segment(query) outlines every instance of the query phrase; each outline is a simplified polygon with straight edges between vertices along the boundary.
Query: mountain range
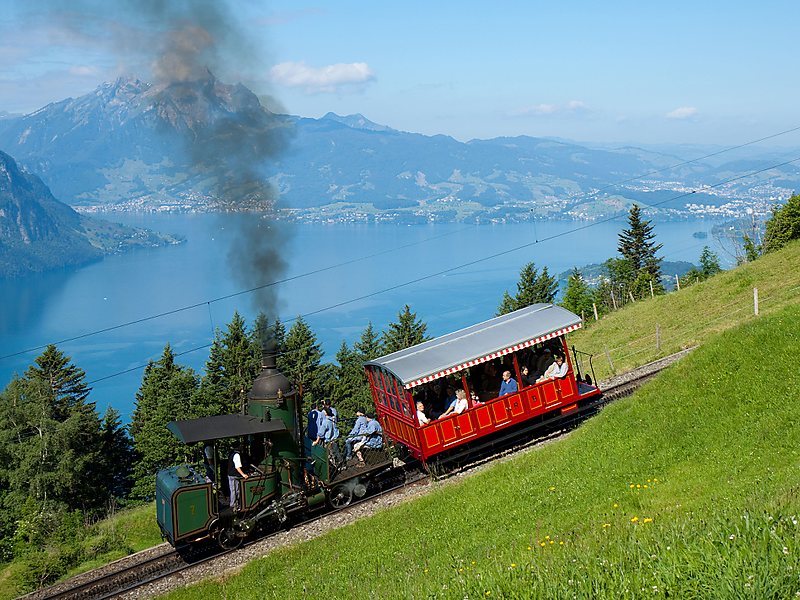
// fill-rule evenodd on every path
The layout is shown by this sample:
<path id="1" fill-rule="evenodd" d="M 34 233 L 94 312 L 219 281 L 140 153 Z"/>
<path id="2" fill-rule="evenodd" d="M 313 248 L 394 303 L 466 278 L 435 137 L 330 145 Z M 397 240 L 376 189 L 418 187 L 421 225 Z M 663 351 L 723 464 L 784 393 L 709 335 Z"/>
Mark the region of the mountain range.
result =
<path id="1" fill-rule="evenodd" d="M 334 218 L 357 213 L 367 218 L 405 217 L 439 220 L 510 220 L 531 218 L 598 218 L 638 202 L 666 215 L 686 215 L 688 200 L 696 205 L 718 207 L 763 200 L 765 210 L 776 197 L 786 196 L 800 184 L 800 172 L 792 163 L 739 184 L 693 193 L 691 198 L 672 199 L 687 188 L 709 184 L 771 164 L 750 154 L 727 163 L 717 159 L 689 163 L 667 152 L 631 147 L 590 147 L 564 141 L 524 136 L 462 142 L 444 135 L 429 136 L 395 130 L 358 115 L 340 116 L 330 112 L 318 120 L 273 113 L 262 107 L 254 93 L 241 85 L 226 85 L 209 73 L 201 80 L 156 86 L 133 78 L 120 78 L 78 98 L 52 103 L 29 115 L 6 115 L 0 121 L 0 147 L 48 184 L 57 198 L 84 210 L 109 208 L 191 210 L 237 209 L 220 196 L 219 171 L 253 170 L 273 185 L 285 215 Z M 253 157 L 244 166 L 242 156 Z M 647 181 L 636 180 L 648 172 Z"/>
<path id="2" fill-rule="evenodd" d="M 0 151 L 0 277 L 13 277 L 60 267 L 84 264 L 98 259 L 107 254 L 116 253 L 131 248 L 177 243 L 179 239 L 144 230 L 126 227 L 77 213 L 74 209 L 57 200 L 39 178 L 23 171 L 9 155 Z"/>

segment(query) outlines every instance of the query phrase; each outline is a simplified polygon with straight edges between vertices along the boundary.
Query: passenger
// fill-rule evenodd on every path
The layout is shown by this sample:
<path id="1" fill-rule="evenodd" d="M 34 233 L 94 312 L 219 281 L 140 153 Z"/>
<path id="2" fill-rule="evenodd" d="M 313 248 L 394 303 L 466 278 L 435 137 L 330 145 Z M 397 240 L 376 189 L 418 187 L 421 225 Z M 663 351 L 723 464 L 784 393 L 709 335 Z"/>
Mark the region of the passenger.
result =
<path id="1" fill-rule="evenodd" d="M 536 382 L 547 380 L 547 379 L 562 378 L 566 376 L 568 368 L 568 364 L 561 355 L 556 355 L 554 361 L 541 377 Z"/>
<path id="2" fill-rule="evenodd" d="M 319 438 L 319 430 L 322 426 L 325 421 L 326 417 L 325 409 L 325 405 L 323 401 L 319 401 L 317 404 L 317 416 L 318 414 L 317 420 L 318 436 Z"/>
<path id="3" fill-rule="evenodd" d="M 307 427 L 306 434 L 309 439 L 313 441 L 318 437 L 318 424 L 320 415 L 317 409 L 316 404 L 312 404 L 311 409 L 307 416 Z"/>
<path id="4" fill-rule="evenodd" d="M 248 478 L 247 468 L 249 464 L 249 460 L 243 451 L 241 443 L 237 442 L 234 448 L 229 454 L 228 467 L 228 479 L 230 496 L 229 505 L 233 511 L 237 511 L 241 508 L 239 503 L 241 494 L 241 482 Z"/>
<path id="5" fill-rule="evenodd" d="M 337 463 L 341 461 L 341 455 L 336 440 L 339 436 L 339 431 L 333 418 L 333 410 L 329 407 L 323 410 L 323 421 L 318 430 L 318 437 L 311 445 L 322 445 L 327 448 L 332 452 Z"/>
<path id="6" fill-rule="evenodd" d="M 453 386 L 447 386 L 447 393 L 446 397 L 445 406 L 448 408 L 456 402 L 457 400 L 455 389 Z"/>
<path id="7" fill-rule="evenodd" d="M 510 370 L 503 371 L 502 380 L 498 396 L 501 396 L 518 392 L 518 385 L 516 381 L 512 378 Z"/>
<path id="8" fill-rule="evenodd" d="M 521 378 L 522 386 L 526 387 L 534 385 L 536 381 L 534 377 L 529 374 L 529 370 L 527 366 L 523 366 L 521 369 Z"/>
<path id="9" fill-rule="evenodd" d="M 367 424 L 365 430 L 365 440 L 354 446 L 359 462 L 359 466 L 366 465 L 362 452 L 362 448 L 379 449 L 383 447 L 383 431 L 380 424 L 375 418 L 374 413 L 366 413 Z"/>
<path id="10" fill-rule="evenodd" d="M 353 447 L 358 441 L 362 441 L 364 438 L 364 433 L 367 422 L 363 408 L 359 408 L 355 410 L 357 418 L 354 425 L 345 442 L 345 460 L 351 459 L 353 455 Z"/>
<path id="11" fill-rule="evenodd" d="M 334 421 L 334 424 L 338 426 L 339 421 L 338 420 L 338 412 L 336 408 L 332 407 L 330 400 L 325 400 L 323 405 L 323 409 L 330 409 L 332 412 L 332 417 Z"/>
<path id="12" fill-rule="evenodd" d="M 536 368 L 532 376 L 537 380 L 542 377 L 545 372 L 550 365 L 553 361 L 552 351 L 549 347 L 545 347 L 542 352 L 542 353 L 538 358 L 536 364 Z"/>
<path id="13" fill-rule="evenodd" d="M 440 419 L 450 416 L 450 415 L 459 414 L 465 411 L 468 407 L 468 402 L 466 396 L 466 392 L 462 389 L 458 389 L 456 392 L 456 402 L 449 407 L 439 418 Z"/>
<path id="14" fill-rule="evenodd" d="M 425 413 L 425 405 L 421 402 L 417 402 L 416 406 L 417 408 L 417 418 L 420 425 L 427 425 L 430 421 Z"/>
<path id="15" fill-rule="evenodd" d="M 216 476 L 214 466 L 214 447 L 209 443 L 205 445 L 203 452 L 203 460 L 205 475 L 205 481 L 212 484 L 216 482 Z"/>

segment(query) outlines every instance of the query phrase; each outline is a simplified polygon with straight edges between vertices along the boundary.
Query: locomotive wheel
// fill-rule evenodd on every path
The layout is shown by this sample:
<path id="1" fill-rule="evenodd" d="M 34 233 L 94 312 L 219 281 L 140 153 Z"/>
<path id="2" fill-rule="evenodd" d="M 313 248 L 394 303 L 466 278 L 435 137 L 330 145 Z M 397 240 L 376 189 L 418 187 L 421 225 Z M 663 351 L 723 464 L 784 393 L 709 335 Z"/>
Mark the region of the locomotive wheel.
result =
<path id="1" fill-rule="evenodd" d="M 215 536 L 218 544 L 224 550 L 234 550 L 240 546 L 243 540 L 243 537 L 237 535 L 233 529 L 229 527 L 222 527 Z"/>
<path id="2" fill-rule="evenodd" d="M 329 502 L 332 507 L 338 509 L 349 505 L 352 500 L 352 491 L 350 488 L 343 486 L 336 486 L 331 492 L 329 496 Z"/>

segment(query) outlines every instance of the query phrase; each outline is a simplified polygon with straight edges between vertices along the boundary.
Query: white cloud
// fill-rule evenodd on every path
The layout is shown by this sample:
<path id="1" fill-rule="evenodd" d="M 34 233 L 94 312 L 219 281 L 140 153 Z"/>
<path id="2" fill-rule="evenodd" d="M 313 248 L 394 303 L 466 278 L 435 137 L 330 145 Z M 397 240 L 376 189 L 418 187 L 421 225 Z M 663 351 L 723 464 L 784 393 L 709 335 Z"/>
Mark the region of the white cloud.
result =
<path id="1" fill-rule="evenodd" d="M 694 107 L 680 107 L 671 111 L 665 115 L 666 118 L 680 120 L 689 119 L 698 115 L 698 109 Z"/>
<path id="2" fill-rule="evenodd" d="M 588 111 L 587 105 L 583 101 L 573 100 L 562 105 L 556 104 L 538 104 L 525 107 L 510 112 L 511 116 L 538 116 L 562 114 L 562 115 L 573 114 Z"/>
<path id="3" fill-rule="evenodd" d="M 69 68 L 68 72 L 72 75 L 79 76 L 93 76 L 98 74 L 98 70 L 95 66 L 81 65 L 76 65 Z"/>
<path id="4" fill-rule="evenodd" d="M 320 67 L 312 67 L 302 62 L 286 62 L 273 66 L 270 71 L 270 78 L 274 83 L 287 87 L 296 87 L 303 88 L 307 93 L 334 92 L 340 91 L 344 88 L 363 85 L 375 80 L 375 74 L 366 63 L 341 63 Z"/>

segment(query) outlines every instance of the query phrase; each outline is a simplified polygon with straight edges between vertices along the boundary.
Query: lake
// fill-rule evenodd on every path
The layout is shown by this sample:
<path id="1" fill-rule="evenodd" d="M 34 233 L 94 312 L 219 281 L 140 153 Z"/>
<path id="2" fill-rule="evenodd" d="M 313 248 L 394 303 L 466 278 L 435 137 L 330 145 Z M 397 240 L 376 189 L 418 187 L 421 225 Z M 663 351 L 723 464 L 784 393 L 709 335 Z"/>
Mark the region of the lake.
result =
<path id="1" fill-rule="evenodd" d="M 504 290 L 514 293 L 519 270 L 528 260 L 557 274 L 573 267 L 602 261 L 616 254 L 617 235 L 627 222 L 623 216 L 617 221 L 595 224 L 559 221 L 500 225 L 435 224 L 425 225 L 365 224 L 298 225 L 282 226 L 288 232 L 282 253 L 288 265 L 284 277 L 294 279 L 278 286 L 279 316 L 284 322 L 303 314 L 321 342 L 327 360 L 332 360 L 343 339 L 352 345 L 370 320 L 378 330 L 384 329 L 406 303 L 427 323 L 429 335 L 437 336 L 494 316 Z M 224 328 L 236 309 L 251 323 L 259 311 L 255 294 L 243 294 L 219 301 L 211 301 L 270 281 L 237 281 L 230 272 L 227 255 L 244 215 L 120 213 L 101 215 L 109 220 L 184 236 L 187 243 L 110 257 L 91 265 L 0 282 L 0 357 L 199 303 L 195 308 L 58 345 L 86 374 L 93 387 L 92 397 L 101 412 L 110 404 L 129 420 L 142 375 L 142 366 L 159 356 L 168 341 L 177 353 L 190 351 L 177 360 L 201 373 L 215 328 Z M 706 220 L 655 223 L 656 241 L 664 244 L 661 254 L 667 261 L 697 261 L 704 244 L 721 254 L 710 234 L 714 222 Z M 41 350 L 0 359 L 0 385 L 5 386 L 15 372 L 22 373 Z M 709 232 L 707 240 L 693 237 L 694 232 Z M 302 274 L 328 267 L 334 267 L 306 277 Z"/>

